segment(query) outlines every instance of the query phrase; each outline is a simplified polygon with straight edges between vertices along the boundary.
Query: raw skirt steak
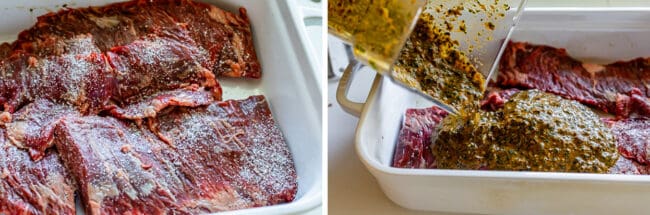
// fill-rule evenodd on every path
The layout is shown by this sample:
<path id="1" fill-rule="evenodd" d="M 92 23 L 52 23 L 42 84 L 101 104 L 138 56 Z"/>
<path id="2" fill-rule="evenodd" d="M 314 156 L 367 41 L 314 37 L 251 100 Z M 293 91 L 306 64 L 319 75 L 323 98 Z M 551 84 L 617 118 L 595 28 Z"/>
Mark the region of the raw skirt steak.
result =
<path id="1" fill-rule="evenodd" d="M 67 118 L 57 127 L 55 141 L 65 165 L 78 182 L 86 213 L 91 214 L 109 213 L 180 214 L 197 214 L 269 205 L 291 201 L 296 195 L 296 176 L 291 155 L 280 131 L 276 125 L 264 97 L 256 96 L 244 100 L 213 103 L 207 107 L 193 108 L 178 108 L 157 117 L 148 127 L 155 128 L 155 134 L 134 124 L 111 118 L 92 116 Z"/>
<path id="2" fill-rule="evenodd" d="M 5 130 L 0 128 L 0 214 L 12 215 L 15 214 L 75 214 L 75 210 L 74 193 L 76 189 L 76 185 L 64 168 L 56 151 L 48 151 L 45 155 L 43 159 L 38 162 L 32 161 L 26 152 L 11 145 L 5 135 Z"/>
<path id="3" fill-rule="evenodd" d="M 203 62 L 205 67 L 211 70 L 218 76 L 261 78 L 260 66 L 254 50 L 250 25 L 245 9 L 241 8 L 238 15 L 220 9 L 212 5 L 185 0 L 156 0 L 152 1 L 138 0 L 128 2 L 116 3 L 100 7 L 93 7 L 77 9 L 67 9 L 54 13 L 50 13 L 39 17 L 35 25 L 19 34 L 17 41 L 12 44 L 13 50 L 22 50 L 32 53 L 57 53 L 65 48 L 66 44 L 60 42 L 81 34 L 90 34 L 95 38 L 94 43 L 101 51 L 108 51 L 114 47 L 126 45 L 146 35 L 165 33 L 174 35 L 179 27 L 188 29 L 191 37 L 197 44 L 207 60 Z"/>
<path id="4" fill-rule="evenodd" d="M 419 109 L 407 109 L 405 115 L 399 135 L 398 143 L 395 152 L 392 166 L 404 168 L 436 168 L 435 158 L 431 150 L 431 134 L 435 131 L 438 124 L 449 113 L 435 106 L 434 107 Z"/>
<path id="5" fill-rule="evenodd" d="M 32 158 L 37 161 L 43 158 L 47 149 L 52 145 L 54 130 L 55 127 L 65 116 L 78 115 L 78 112 L 71 107 L 54 103 L 44 99 L 39 99 L 24 107 L 14 114 L 11 122 L 5 124 L 7 138 L 14 145 L 27 150 Z"/>
<path id="6" fill-rule="evenodd" d="M 5 111 L 10 113 L 17 107 L 22 107 L 9 120 L 8 128 L 11 132 L 9 136 L 15 145 L 29 149 L 33 158 L 39 160 L 51 144 L 51 130 L 61 117 L 70 114 L 92 115 L 105 111 L 118 118 L 138 120 L 149 117 L 155 117 L 158 112 L 169 106 L 186 106 L 193 107 L 210 104 L 213 100 L 220 100 L 222 91 L 214 75 L 198 63 L 202 60 L 198 50 L 187 44 L 193 44 L 189 37 L 173 39 L 155 35 L 151 35 L 125 46 L 115 47 L 105 54 L 74 50 L 75 54 L 68 54 L 42 59 L 27 54 L 11 56 L 12 61 L 0 68 L 0 104 L 4 103 Z M 87 36 L 83 39 L 93 40 Z"/>
<path id="7" fill-rule="evenodd" d="M 111 79 L 112 73 L 111 69 L 108 65 L 103 54 L 97 52 L 83 55 L 71 54 L 41 58 L 25 53 L 15 53 L 0 63 L 0 103 L 4 111 L 11 113 L 28 103 L 38 98 L 64 102 L 75 106 L 81 112 L 97 112 L 109 99 L 113 88 Z"/>
<path id="8" fill-rule="evenodd" d="M 135 105 L 141 105 L 144 97 L 150 97 L 157 93 L 184 88 L 196 91 L 209 90 L 217 100 L 221 99 L 221 88 L 212 73 L 200 65 L 203 59 L 189 37 L 181 38 L 171 38 L 155 35 L 150 35 L 123 46 L 115 47 L 105 54 L 94 49 L 41 58 L 27 53 L 15 54 L 1 63 L 0 68 L 0 104 L 3 104 L 4 110 L 11 113 L 22 106 L 39 98 L 46 99 L 75 107 L 81 114 L 96 114 L 103 110 L 110 109 L 134 109 L 127 106 Z M 132 113 L 132 118 L 143 118 L 147 115 L 141 109 L 139 113 Z M 83 40 L 94 40 L 88 36 L 82 36 Z"/>
<path id="9" fill-rule="evenodd" d="M 631 118 L 611 122 L 611 127 L 612 131 L 617 137 L 617 147 L 622 156 L 642 164 L 649 165 L 650 163 L 650 119 L 642 118 Z"/>
<path id="10" fill-rule="evenodd" d="M 509 42 L 499 65 L 499 74 L 495 85 L 504 88 L 537 89 L 559 95 L 568 99 L 572 99 L 615 115 L 625 117 L 634 114 L 650 116 L 650 103 L 648 99 L 650 92 L 650 59 L 640 58 L 628 61 L 623 61 L 605 65 L 590 64 L 581 62 L 569 56 L 565 50 L 542 45 L 537 45 L 521 42 Z"/>

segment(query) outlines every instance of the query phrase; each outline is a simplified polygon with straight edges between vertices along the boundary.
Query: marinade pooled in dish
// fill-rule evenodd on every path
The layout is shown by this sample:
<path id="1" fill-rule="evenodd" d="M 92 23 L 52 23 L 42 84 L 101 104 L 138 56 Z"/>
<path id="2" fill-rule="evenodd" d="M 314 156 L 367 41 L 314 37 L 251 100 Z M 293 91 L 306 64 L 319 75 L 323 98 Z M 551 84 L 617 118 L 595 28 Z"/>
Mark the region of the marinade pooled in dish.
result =
<path id="1" fill-rule="evenodd" d="M 619 156 L 615 144 L 616 140 L 611 132 L 594 112 L 585 106 L 575 101 L 562 99 L 561 97 L 535 90 L 517 92 L 510 100 L 506 102 L 503 108 L 493 112 L 483 111 L 472 112 L 460 115 L 450 115 L 444 119 L 437 135 L 433 135 L 432 153 L 436 159 L 438 168 L 446 169 L 526 170 L 533 171 L 580 172 L 605 173 L 615 164 Z"/>

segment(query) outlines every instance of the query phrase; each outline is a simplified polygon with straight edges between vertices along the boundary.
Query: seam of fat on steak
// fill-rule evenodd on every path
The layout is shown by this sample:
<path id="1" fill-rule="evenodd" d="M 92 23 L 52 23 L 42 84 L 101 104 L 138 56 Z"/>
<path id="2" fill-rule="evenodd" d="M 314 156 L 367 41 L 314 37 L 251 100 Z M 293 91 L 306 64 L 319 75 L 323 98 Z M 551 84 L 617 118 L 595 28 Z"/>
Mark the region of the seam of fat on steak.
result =
<path id="1" fill-rule="evenodd" d="M 569 56 L 565 49 L 527 43 L 510 41 L 499 63 L 499 72 L 496 83 L 491 83 L 502 88 L 538 89 L 568 98 L 599 109 L 608 113 L 625 116 L 633 112 L 640 114 L 650 114 L 650 105 L 641 111 L 636 111 L 635 106 L 640 108 L 639 104 L 648 104 L 647 98 L 650 94 L 650 58 L 639 58 L 628 61 L 621 61 L 605 65 L 600 65 L 584 63 Z M 636 95 L 643 99 L 638 100 L 632 105 L 620 102 L 626 102 L 625 98 Z"/>
<path id="2" fill-rule="evenodd" d="M 5 136 L 5 130 L 0 127 L 0 214 L 12 215 L 13 214 L 76 214 L 75 210 L 74 193 L 76 189 L 76 185 L 61 162 L 58 154 L 52 150 L 47 152 L 42 160 L 38 162 L 32 161 L 28 153 L 10 144 L 8 139 Z"/>
<path id="3" fill-rule="evenodd" d="M 56 129 L 55 143 L 65 164 L 78 182 L 82 201 L 87 214 L 114 214 L 133 213 L 156 214 L 172 213 L 177 214 L 191 214 L 215 212 L 277 204 L 292 201 L 296 193 L 296 176 L 290 152 L 263 96 L 253 96 L 244 100 L 217 102 L 205 107 L 193 108 L 176 108 L 155 118 L 150 126 L 155 127 L 156 134 L 133 123 L 98 116 L 72 117 L 64 119 Z M 165 137 L 164 142 L 158 137 Z"/>
<path id="4" fill-rule="evenodd" d="M 45 52 L 54 53 L 62 49 L 55 41 L 63 41 L 76 35 L 89 33 L 96 38 L 95 45 L 102 51 L 107 51 L 113 47 L 126 45 L 143 36 L 154 33 L 165 32 L 172 34 L 178 26 L 186 26 L 192 39 L 197 42 L 197 47 L 203 50 L 207 60 L 203 62 L 203 66 L 213 71 L 216 76 L 261 78 L 261 69 L 254 48 L 250 23 L 245 8 L 239 8 L 239 15 L 223 10 L 212 5 L 185 0 L 156 0 L 152 1 L 138 0 L 111 4 L 104 6 L 73 9 L 65 9 L 39 16 L 36 24 L 30 28 L 20 33 L 17 40 L 12 44 L 13 50 L 24 50 L 31 53 Z"/>

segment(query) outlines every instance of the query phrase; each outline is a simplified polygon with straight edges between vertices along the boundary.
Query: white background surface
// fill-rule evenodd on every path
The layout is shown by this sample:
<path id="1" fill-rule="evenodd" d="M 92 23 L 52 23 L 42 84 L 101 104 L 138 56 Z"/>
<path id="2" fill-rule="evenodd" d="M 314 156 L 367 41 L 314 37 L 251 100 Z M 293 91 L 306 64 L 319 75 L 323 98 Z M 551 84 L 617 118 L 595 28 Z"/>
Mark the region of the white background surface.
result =
<path id="1" fill-rule="evenodd" d="M 328 179 L 329 189 L 328 194 L 329 214 L 411 214 L 415 215 L 424 214 L 442 215 L 447 213 L 424 212 L 405 209 L 393 203 L 383 194 L 376 181 L 357 157 L 354 147 L 354 136 L 358 119 L 342 111 L 335 98 L 337 81 L 328 81 L 328 105 Z M 568 6 L 582 7 L 589 6 L 603 7 L 612 6 L 650 6 L 650 0 L 547 0 L 543 1 L 537 0 L 529 0 L 528 7 Z M 354 74 L 357 76 L 352 84 L 349 97 L 354 101 L 364 101 L 368 92 L 375 74 Z M 335 65 L 333 70 L 339 70 L 342 65 Z M 335 59 L 338 56 L 330 56 Z"/>
<path id="2" fill-rule="evenodd" d="M 307 26 L 306 30 L 307 30 L 311 44 L 314 49 L 314 53 L 316 56 L 320 56 L 322 52 L 322 49 L 324 42 L 322 39 L 322 35 L 324 27 L 311 26 Z M 298 0 L 302 7 L 316 9 L 321 9 L 321 5 L 324 0 L 317 1 L 311 0 Z M 313 209 L 300 214 L 301 215 L 318 215 L 323 214 L 322 205 Z M 326 65 L 322 62 L 318 62 L 321 66 Z M 323 58 L 318 57 L 318 61 Z M 322 77 L 320 74 L 316 77 Z"/>

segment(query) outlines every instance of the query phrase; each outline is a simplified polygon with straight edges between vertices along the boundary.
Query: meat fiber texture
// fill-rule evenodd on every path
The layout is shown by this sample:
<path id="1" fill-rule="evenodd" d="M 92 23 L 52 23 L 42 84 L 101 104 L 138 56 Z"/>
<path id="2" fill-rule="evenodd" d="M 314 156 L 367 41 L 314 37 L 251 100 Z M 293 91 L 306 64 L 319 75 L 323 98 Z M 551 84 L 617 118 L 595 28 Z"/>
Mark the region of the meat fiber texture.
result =
<path id="1" fill-rule="evenodd" d="M 64 168 L 58 155 L 55 151 L 48 151 L 44 157 L 40 162 L 36 162 L 32 161 L 27 153 L 10 144 L 9 140 L 6 138 L 4 129 L 0 129 L 0 214 L 12 215 L 17 214 L 75 214 L 75 209 L 74 194 L 76 185 Z"/>
<path id="2" fill-rule="evenodd" d="M 435 168 L 436 166 L 435 159 L 431 151 L 431 134 L 435 131 L 436 127 L 441 120 L 449 114 L 445 111 L 437 107 L 433 106 L 434 107 L 419 109 L 408 109 L 405 114 L 403 123 L 399 135 L 398 145 L 397 145 L 393 161 L 393 166 L 404 168 Z"/>
<path id="3" fill-rule="evenodd" d="M 107 109 L 116 109 L 119 113 L 121 108 L 128 109 L 129 105 L 140 102 L 145 98 L 161 91 L 174 90 L 183 88 L 197 91 L 203 88 L 209 89 L 217 100 L 221 98 L 221 89 L 214 76 L 210 71 L 201 66 L 200 62 L 204 61 L 199 51 L 192 46 L 192 41 L 188 38 L 184 41 L 159 35 L 149 35 L 124 46 L 114 47 L 106 53 L 99 52 L 97 48 L 74 49 L 67 53 L 55 56 L 40 57 L 25 53 L 15 54 L 4 60 L 0 66 L 0 102 L 6 112 L 11 113 L 28 103 L 41 98 L 72 106 L 83 114 L 95 114 Z M 95 40 L 91 36 L 86 35 L 75 38 L 90 43 Z M 145 117 L 146 113 L 138 113 L 138 117 Z"/>
<path id="4" fill-rule="evenodd" d="M 122 119 L 140 120 L 149 117 L 154 117 L 165 108 L 171 106 L 197 107 L 221 99 L 222 90 L 215 77 L 222 76 L 259 78 L 261 74 L 253 45 L 250 24 L 244 9 L 240 9 L 240 16 L 206 4 L 177 0 L 160 0 L 156 1 L 134 1 L 80 9 L 68 9 L 40 16 L 34 26 L 20 33 L 16 42 L 0 44 L 0 112 L 0 124 L 11 122 L 12 114 L 31 103 L 43 99 L 70 107 L 83 115 L 95 115 L 103 112 Z M 34 159 L 39 159 L 50 145 L 44 140 L 13 138 L 17 145 L 29 149 Z M 38 123 L 45 130 L 53 125 Z M 39 132 L 34 128 L 35 133 L 47 133 L 48 131 Z"/>
<path id="5" fill-rule="evenodd" d="M 78 182 L 83 203 L 87 214 L 192 214 L 214 212 L 269 205 L 292 201 L 297 189 L 295 172 L 290 152 L 263 96 L 254 96 L 244 100 L 217 102 L 206 107 L 194 108 L 176 108 L 153 119 L 149 126 L 154 129 L 141 128 L 136 124 L 112 118 L 93 116 L 67 118 L 57 127 L 55 141 L 65 165 Z"/>
<path id="6" fill-rule="evenodd" d="M 624 119 L 612 121 L 609 121 L 612 131 L 617 137 L 617 146 L 619 151 L 622 156 L 644 165 L 650 165 L 650 119 L 644 118 L 630 118 L 628 119 Z"/>
<path id="7" fill-rule="evenodd" d="M 245 8 L 239 8 L 239 15 L 228 12 L 209 4 L 201 3 L 185 0 L 138 0 L 127 2 L 110 4 L 105 6 L 76 9 L 67 9 L 54 13 L 50 13 L 39 17 L 36 25 L 20 33 L 17 41 L 12 44 L 13 50 L 24 50 L 31 53 L 40 52 L 46 50 L 51 53 L 61 49 L 54 45 L 80 34 L 91 34 L 95 39 L 94 44 L 102 51 L 107 51 L 113 47 L 126 45 L 144 36 L 154 33 L 165 33 L 174 34 L 176 29 L 182 26 L 188 30 L 191 38 L 198 43 L 196 48 L 201 49 L 206 59 L 202 66 L 211 69 L 216 76 L 261 78 L 261 69 L 253 45 L 250 23 Z"/>
<path id="8" fill-rule="evenodd" d="M 436 169 L 436 162 L 431 151 L 431 136 L 435 129 L 448 113 L 441 109 L 434 106 L 435 107 L 416 109 L 407 109 L 397 142 L 396 149 L 393 159 L 393 167 L 401 168 Z M 650 134 L 650 119 L 631 119 L 621 120 L 604 118 L 604 121 L 611 129 L 617 140 L 617 145 L 618 151 L 621 155 L 615 165 L 609 169 L 609 173 L 616 174 L 625 174 L 650 175 Z M 486 93 L 486 97 L 481 103 L 481 108 L 486 111 L 493 111 L 502 108 L 505 102 L 519 90 L 515 89 L 499 90 L 494 88 Z"/>
<path id="9" fill-rule="evenodd" d="M 202 60 L 199 51 L 188 45 L 193 43 L 188 37 L 183 41 L 162 36 L 150 35 L 125 46 L 115 47 L 104 54 L 94 49 L 89 50 L 69 49 L 73 54 L 68 53 L 58 56 L 39 59 L 31 55 L 14 55 L 4 62 L 4 67 L 0 67 L 0 94 L 0 103 L 4 102 L 5 112 L 10 113 L 19 106 L 20 110 L 4 121 L 8 129 L 14 131 L 9 137 L 17 145 L 29 149 L 34 159 L 39 159 L 50 145 L 48 141 L 16 137 L 12 134 L 46 134 L 56 121 L 48 116 L 62 117 L 66 114 L 94 115 L 104 111 L 118 118 L 138 120 L 149 117 L 155 117 L 158 112 L 169 106 L 185 106 L 194 107 L 208 104 L 215 100 L 220 100 L 222 91 L 213 74 L 198 63 Z M 12 122 L 12 119 L 35 122 L 29 130 L 24 130 L 20 123 Z M 47 107 L 34 111 L 32 106 L 38 107 L 44 102 L 56 103 L 44 105 L 51 108 L 56 106 L 49 112 Z M 92 39 L 87 36 L 82 36 L 89 44 Z"/>
<path id="10" fill-rule="evenodd" d="M 499 74 L 496 81 L 493 85 L 503 88 L 536 89 L 562 96 L 568 99 L 576 100 L 582 103 L 620 117 L 625 118 L 633 115 L 650 116 L 650 102 L 648 98 L 650 94 L 650 58 L 639 58 L 628 61 L 621 61 L 606 65 L 598 65 L 581 62 L 569 56 L 565 49 L 541 45 L 537 45 L 521 42 L 509 42 L 499 64 Z"/>

